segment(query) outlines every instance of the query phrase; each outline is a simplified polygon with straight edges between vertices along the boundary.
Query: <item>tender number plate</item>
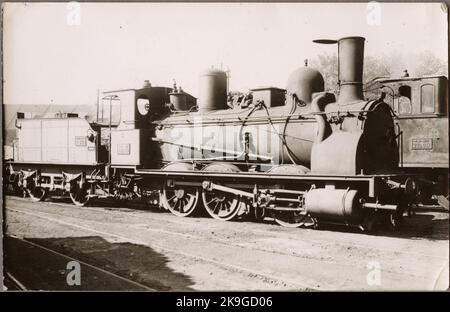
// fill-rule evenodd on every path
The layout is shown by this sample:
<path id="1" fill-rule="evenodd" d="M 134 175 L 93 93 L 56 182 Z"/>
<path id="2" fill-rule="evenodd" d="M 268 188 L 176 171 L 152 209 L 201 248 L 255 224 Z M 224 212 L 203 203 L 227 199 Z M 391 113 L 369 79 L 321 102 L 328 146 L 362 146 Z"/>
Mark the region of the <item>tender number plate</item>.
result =
<path id="1" fill-rule="evenodd" d="M 75 146 L 79 147 L 84 146 L 88 145 L 86 143 L 86 137 L 84 136 L 76 136 L 75 139 Z"/>

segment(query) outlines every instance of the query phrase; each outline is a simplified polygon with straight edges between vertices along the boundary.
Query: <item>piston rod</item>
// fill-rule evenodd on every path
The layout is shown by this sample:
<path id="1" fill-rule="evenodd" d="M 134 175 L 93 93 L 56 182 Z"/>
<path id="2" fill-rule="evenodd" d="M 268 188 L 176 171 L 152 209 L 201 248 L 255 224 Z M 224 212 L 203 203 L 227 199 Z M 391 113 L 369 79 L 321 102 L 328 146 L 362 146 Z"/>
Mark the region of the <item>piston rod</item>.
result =
<path id="1" fill-rule="evenodd" d="M 364 203 L 361 205 L 365 208 L 377 209 L 392 210 L 397 210 L 397 205 L 386 204 L 372 203 Z"/>
<path id="2" fill-rule="evenodd" d="M 211 190 L 216 190 L 228 193 L 236 194 L 242 196 L 250 198 L 254 198 L 254 194 L 252 193 L 228 187 L 216 184 L 209 181 L 204 181 L 202 185 L 202 187 L 206 190 L 213 191 Z"/>

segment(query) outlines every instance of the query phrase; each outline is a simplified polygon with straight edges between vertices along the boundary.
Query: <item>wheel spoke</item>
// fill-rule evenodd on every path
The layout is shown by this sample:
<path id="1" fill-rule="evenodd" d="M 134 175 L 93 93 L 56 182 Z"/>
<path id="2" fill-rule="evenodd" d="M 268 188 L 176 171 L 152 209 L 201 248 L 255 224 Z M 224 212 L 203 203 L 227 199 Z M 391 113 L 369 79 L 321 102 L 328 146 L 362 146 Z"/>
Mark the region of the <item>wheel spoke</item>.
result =
<path id="1" fill-rule="evenodd" d="M 179 212 L 182 213 L 184 212 L 184 208 L 185 206 L 182 200 L 180 200 L 179 203 Z"/>
<path id="2" fill-rule="evenodd" d="M 216 202 L 213 208 L 213 213 L 215 214 L 219 208 L 220 211 L 220 202 L 216 201 Z"/>
<path id="3" fill-rule="evenodd" d="M 185 198 L 184 197 L 181 201 L 180 206 L 180 212 L 184 212 L 186 207 L 188 207 L 187 203 Z"/>
<path id="4" fill-rule="evenodd" d="M 46 196 L 47 192 L 44 188 L 32 186 L 32 187 L 26 189 L 27 192 L 30 197 L 33 201 L 43 201 Z"/>
<path id="5" fill-rule="evenodd" d="M 90 199 L 87 195 L 87 190 L 83 188 L 81 189 L 77 186 L 72 186 L 72 188 L 70 191 L 70 199 L 71 197 L 73 203 L 78 206 L 84 206 L 88 203 Z"/>
<path id="6" fill-rule="evenodd" d="M 206 205 L 209 206 L 212 204 L 210 203 L 214 203 L 212 202 L 217 201 L 217 198 L 212 198 L 211 200 L 206 202 Z"/>
<path id="7" fill-rule="evenodd" d="M 236 195 L 220 192 L 203 192 L 202 197 L 205 208 L 210 215 L 214 218 L 221 220 L 230 220 L 234 218 L 239 210 L 240 203 L 239 199 Z"/>
<path id="8" fill-rule="evenodd" d="M 167 186 L 163 186 L 162 203 L 165 208 L 174 214 L 178 216 L 185 217 L 190 216 L 194 212 L 197 202 L 199 194 L 197 190 L 195 189 L 188 191 L 184 189 L 179 188 L 173 189 L 174 188 L 169 189 Z"/>
<path id="9" fill-rule="evenodd" d="M 181 202 L 178 200 L 175 202 L 174 209 L 177 210 L 178 209 L 181 213 L 181 210 L 179 208 Z"/>

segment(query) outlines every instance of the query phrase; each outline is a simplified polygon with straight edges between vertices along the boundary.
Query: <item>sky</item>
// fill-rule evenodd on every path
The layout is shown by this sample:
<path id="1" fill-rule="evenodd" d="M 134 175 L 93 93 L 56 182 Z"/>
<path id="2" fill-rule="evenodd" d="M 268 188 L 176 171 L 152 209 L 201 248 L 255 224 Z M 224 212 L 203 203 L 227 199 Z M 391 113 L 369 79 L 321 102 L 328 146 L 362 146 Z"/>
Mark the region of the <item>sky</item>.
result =
<path id="1" fill-rule="evenodd" d="M 431 49 L 438 57 L 447 60 L 448 51 L 446 7 L 438 3 L 379 3 L 378 7 L 365 3 L 198 3 L 55 3 L 6 3 L 3 12 L 3 44 L 4 104 L 96 104 L 97 91 L 140 87 L 147 78 L 153 85 L 171 86 L 174 79 L 188 92 L 195 96 L 198 92 L 198 76 L 201 71 L 212 66 L 230 70 L 230 89 L 244 91 L 253 87 L 270 85 L 284 88 L 290 72 L 303 65 L 303 59 L 311 59 L 320 53 L 332 53 L 337 51 L 336 45 L 320 45 L 312 43 L 313 38 L 336 39 L 347 36 L 362 36 L 366 38 L 366 55 L 377 56 L 387 52 L 397 52 L 404 56 L 407 66 L 409 56 Z"/>

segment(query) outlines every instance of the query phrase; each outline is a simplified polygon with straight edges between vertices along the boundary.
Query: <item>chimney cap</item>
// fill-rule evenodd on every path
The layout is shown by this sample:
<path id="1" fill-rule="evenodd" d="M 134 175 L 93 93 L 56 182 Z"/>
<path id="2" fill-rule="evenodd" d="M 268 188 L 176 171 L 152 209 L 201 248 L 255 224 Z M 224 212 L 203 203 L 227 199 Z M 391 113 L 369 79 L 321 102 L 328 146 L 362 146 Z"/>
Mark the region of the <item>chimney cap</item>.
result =
<path id="1" fill-rule="evenodd" d="M 329 39 L 317 39 L 312 41 L 315 43 L 324 44 L 334 44 L 338 42 L 337 40 Z"/>
<path id="2" fill-rule="evenodd" d="M 333 44 L 337 43 L 342 40 L 349 39 L 356 39 L 365 40 L 365 37 L 357 36 L 346 36 L 348 37 L 343 37 L 339 39 L 335 40 L 336 39 L 319 39 L 313 40 L 314 43 L 325 44 Z"/>

